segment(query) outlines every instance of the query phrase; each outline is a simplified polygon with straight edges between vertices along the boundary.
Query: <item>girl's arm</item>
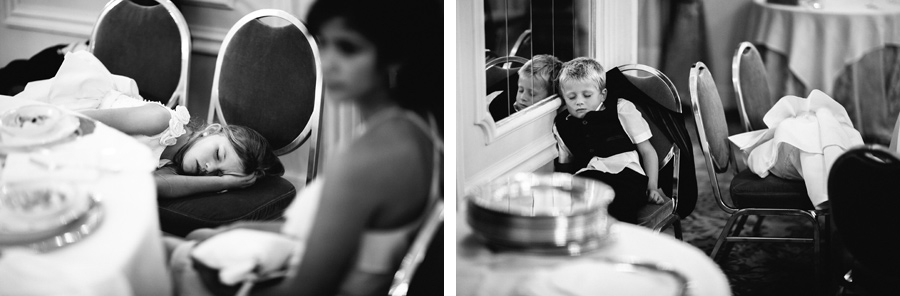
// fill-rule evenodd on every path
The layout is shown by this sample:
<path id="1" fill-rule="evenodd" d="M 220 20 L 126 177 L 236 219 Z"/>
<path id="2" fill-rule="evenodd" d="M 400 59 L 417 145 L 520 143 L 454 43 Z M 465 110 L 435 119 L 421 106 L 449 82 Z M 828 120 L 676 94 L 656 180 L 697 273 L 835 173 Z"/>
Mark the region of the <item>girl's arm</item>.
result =
<path id="1" fill-rule="evenodd" d="M 657 155 L 655 149 L 649 141 L 650 140 L 646 140 L 637 144 L 637 148 L 642 160 L 642 166 L 648 178 L 647 190 L 649 199 L 657 204 L 661 204 L 665 201 L 663 192 L 658 188 L 658 171 L 659 171 Z"/>
<path id="2" fill-rule="evenodd" d="M 177 198 L 205 192 L 216 192 L 228 189 L 237 188 L 243 188 L 252 185 L 255 181 L 256 176 L 251 174 L 246 176 L 227 175 L 219 176 L 199 176 L 181 175 L 177 174 L 174 168 L 168 166 L 159 169 L 154 172 L 154 176 L 157 186 L 157 196 L 160 198 Z"/>
<path id="3" fill-rule="evenodd" d="M 168 123 L 171 117 L 168 108 L 157 104 L 148 103 L 142 106 L 136 107 L 108 109 L 94 110 L 85 110 L 80 112 L 91 118 L 99 121 L 109 126 L 129 135 L 139 135 L 152 136 L 161 133 L 168 127 Z"/>

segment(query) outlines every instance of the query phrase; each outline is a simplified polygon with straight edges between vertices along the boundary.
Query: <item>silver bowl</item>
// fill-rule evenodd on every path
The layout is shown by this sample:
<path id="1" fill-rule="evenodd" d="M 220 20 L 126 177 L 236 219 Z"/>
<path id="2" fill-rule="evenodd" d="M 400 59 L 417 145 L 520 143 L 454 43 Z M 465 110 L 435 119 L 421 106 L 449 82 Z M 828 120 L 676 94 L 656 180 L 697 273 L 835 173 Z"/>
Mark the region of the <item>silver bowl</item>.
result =
<path id="1" fill-rule="evenodd" d="M 613 189 L 605 183 L 561 173 L 543 174 L 521 173 L 506 178 L 502 178 L 475 188 L 467 196 L 467 221 L 471 226 L 474 233 L 495 248 L 553 254 L 578 255 L 597 249 L 608 239 L 609 227 L 614 219 L 608 215 L 607 208 L 614 196 Z"/>

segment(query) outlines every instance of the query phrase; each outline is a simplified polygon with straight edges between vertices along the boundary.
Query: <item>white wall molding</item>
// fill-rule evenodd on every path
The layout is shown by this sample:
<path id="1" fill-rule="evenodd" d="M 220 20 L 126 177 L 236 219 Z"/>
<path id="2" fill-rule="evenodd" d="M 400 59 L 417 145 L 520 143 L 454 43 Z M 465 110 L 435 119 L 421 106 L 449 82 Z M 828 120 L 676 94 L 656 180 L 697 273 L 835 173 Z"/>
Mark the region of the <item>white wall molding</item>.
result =
<path id="1" fill-rule="evenodd" d="M 93 29 L 94 24 L 101 11 L 95 9 L 85 10 L 70 8 L 63 8 L 40 4 L 37 4 L 31 1 L 17 0 L 6 1 L 7 5 L 6 10 L 7 14 L 4 23 L 8 27 L 22 30 L 26 30 L 78 37 L 88 39 Z"/>
<path id="2" fill-rule="evenodd" d="M 471 177 L 464 188 L 467 193 L 474 187 L 517 172 L 530 172 L 535 171 L 553 160 L 558 156 L 558 152 L 555 148 L 556 141 L 553 136 L 549 134 L 534 141 L 530 144 L 520 149 L 509 154 L 506 158 L 496 161 Z"/>

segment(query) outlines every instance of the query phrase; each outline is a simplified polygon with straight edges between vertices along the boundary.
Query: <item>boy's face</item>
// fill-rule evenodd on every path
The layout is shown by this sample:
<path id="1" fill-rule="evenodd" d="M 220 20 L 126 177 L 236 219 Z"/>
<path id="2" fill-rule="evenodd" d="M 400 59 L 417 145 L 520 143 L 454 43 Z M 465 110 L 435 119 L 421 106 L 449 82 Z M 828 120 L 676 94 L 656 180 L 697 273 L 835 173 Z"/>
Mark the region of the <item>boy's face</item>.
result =
<path id="1" fill-rule="evenodd" d="M 601 91 L 597 83 L 592 81 L 568 81 L 564 82 L 560 81 L 560 86 L 562 90 L 563 99 L 570 114 L 578 118 L 583 118 L 586 112 L 598 110 L 598 107 L 605 101 L 607 92 L 605 88 Z"/>
<path id="2" fill-rule="evenodd" d="M 521 110 L 530 106 L 536 102 L 549 96 L 549 93 L 543 81 L 534 78 L 533 76 L 524 75 L 519 77 L 518 82 L 518 90 L 516 98 L 516 102 L 514 106 L 517 110 Z"/>

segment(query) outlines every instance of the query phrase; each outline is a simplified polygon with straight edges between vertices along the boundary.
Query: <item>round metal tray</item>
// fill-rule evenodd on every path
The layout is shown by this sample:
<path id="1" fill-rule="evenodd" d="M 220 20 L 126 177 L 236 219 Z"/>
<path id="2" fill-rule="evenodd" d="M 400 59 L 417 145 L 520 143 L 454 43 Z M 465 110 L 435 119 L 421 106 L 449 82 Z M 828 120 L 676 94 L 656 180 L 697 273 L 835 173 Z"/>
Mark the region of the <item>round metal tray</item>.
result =
<path id="1" fill-rule="evenodd" d="M 611 187 L 601 182 L 561 173 L 543 174 L 521 173 L 477 187 L 467 195 L 467 221 L 472 227 L 474 233 L 496 248 L 530 252 L 553 254 L 578 255 L 600 248 L 608 238 L 609 227 L 615 220 L 608 215 L 607 207 L 613 199 L 614 193 Z"/>

